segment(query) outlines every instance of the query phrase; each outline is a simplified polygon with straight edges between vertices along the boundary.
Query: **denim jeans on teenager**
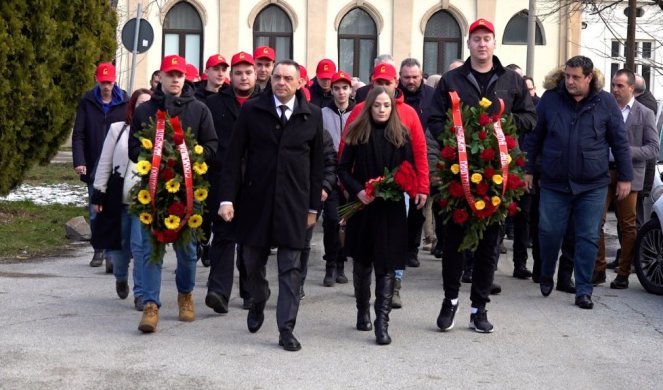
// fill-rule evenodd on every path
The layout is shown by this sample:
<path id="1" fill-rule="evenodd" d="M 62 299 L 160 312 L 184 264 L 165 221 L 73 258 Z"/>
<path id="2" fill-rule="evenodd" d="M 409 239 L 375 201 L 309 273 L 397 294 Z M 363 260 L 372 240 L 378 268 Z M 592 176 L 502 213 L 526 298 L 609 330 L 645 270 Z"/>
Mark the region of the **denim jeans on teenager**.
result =
<path id="1" fill-rule="evenodd" d="M 593 288 L 591 280 L 598 250 L 599 230 L 603 214 L 607 190 L 607 186 L 576 194 L 560 192 L 544 188 L 541 189 L 539 211 L 539 237 L 541 264 L 541 276 L 552 278 L 554 274 L 558 255 L 570 215 L 574 216 L 575 242 L 574 267 L 576 284 L 576 296 L 592 295 Z"/>
<path id="2" fill-rule="evenodd" d="M 133 293 L 134 297 L 139 298 L 143 296 L 142 279 L 143 257 L 143 227 L 138 217 L 129 214 L 125 205 L 122 212 L 121 221 L 121 240 L 122 250 L 107 251 L 107 255 L 112 259 L 113 265 L 113 273 L 117 281 L 128 281 L 128 271 L 130 260 L 133 256 L 134 261 L 133 272 Z"/>
<path id="3" fill-rule="evenodd" d="M 91 201 L 94 190 L 93 184 L 89 184 L 87 185 L 88 195 L 88 203 L 89 221 L 89 225 L 91 229 L 92 230 L 94 225 L 93 221 L 96 217 L 97 214 L 95 210 L 94 206 Z M 95 248 L 93 247 L 95 251 L 102 250 L 99 248 Z M 90 231 L 92 235 L 94 235 L 94 231 Z"/>
<path id="4" fill-rule="evenodd" d="M 156 303 L 159 308 L 161 306 L 160 297 L 162 262 L 155 264 L 150 261 L 152 252 L 151 233 L 147 228 L 143 228 L 143 273 L 142 277 L 143 289 L 143 303 L 151 302 Z M 197 240 L 193 239 L 188 243 L 182 246 L 172 245 L 177 259 L 176 280 L 177 292 L 185 294 L 191 292 L 194 288 L 195 284 L 197 255 Z"/>

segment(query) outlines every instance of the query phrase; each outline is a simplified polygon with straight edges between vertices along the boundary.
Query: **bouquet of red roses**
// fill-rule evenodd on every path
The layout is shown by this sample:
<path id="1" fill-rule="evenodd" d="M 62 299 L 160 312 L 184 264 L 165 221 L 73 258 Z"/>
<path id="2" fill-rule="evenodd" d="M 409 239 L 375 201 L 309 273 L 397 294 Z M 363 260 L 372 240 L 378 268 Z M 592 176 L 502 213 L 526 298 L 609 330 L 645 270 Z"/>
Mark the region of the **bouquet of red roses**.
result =
<path id="1" fill-rule="evenodd" d="M 512 115 L 487 114 L 492 102 L 484 97 L 476 108 L 461 104 L 456 92 L 450 92 L 452 106 L 449 111 L 446 129 L 439 137 L 442 147 L 440 158 L 435 173 L 442 180 L 436 198 L 446 222 L 452 219 L 454 223 L 463 227 L 466 234 L 458 250 L 475 250 L 487 226 L 496 223 L 502 223 L 507 215 L 514 215 L 518 210 L 516 202 L 523 193 L 525 185 L 523 167 L 525 163 L 525 156 L 518 146 L 516 129 Z"/>
<path id="2" fill-rule="evenodd" d="M 136 136 L 141 141 L 142 149 L 135 168 L 141 179 L 132 189 L 130 212 L 138 217 L 143 224 L 150 227 L 153 250 L 151 259 L 155 262 L 162 260 L 166 244 L 183 245 L 201 236 L 202 231 L 198 232 L 202 222 L 209 185 L 204 176 L 208 168 L 204 160 L 204 148 L 197 143 L 190 130 L 183 130 L 177 117 L 170 118 L 163 111 L 158 111 L 156 122 L 152 121 L 148 126 L 137 132 Z"/>
<path id="3" fill-rule="evenodd" d="M 417 176 L 413 166 L 409 161 L 404 161 L 401 165 L 390 171 L 385 167 L 383 175 L 375 178 L 369 179 L 365 184 L 364 190 L 367 196 L 378 197 L 387 200 L 392 200 L 397 201 L 403 199 L 403 192 L 407 192 L 410 197 L 416 196 L 417 190 Z M 338 208 L 339 218 L 346 221 L 353 215 L 365 206 L 360 200 L 355 200 Z"/>

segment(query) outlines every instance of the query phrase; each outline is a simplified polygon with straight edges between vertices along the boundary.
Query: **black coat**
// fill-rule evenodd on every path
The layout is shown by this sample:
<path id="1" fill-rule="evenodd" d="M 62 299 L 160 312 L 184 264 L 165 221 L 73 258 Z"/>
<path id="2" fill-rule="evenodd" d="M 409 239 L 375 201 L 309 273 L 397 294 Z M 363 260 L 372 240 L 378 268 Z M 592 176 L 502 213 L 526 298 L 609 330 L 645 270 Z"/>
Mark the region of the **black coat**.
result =
<path id="1" fill-rule="evenodd" d="M 330 91 L 325 92 L 319 85 L 316 79 L 314 77 L 313 83 L 309 89 L 311 97 L 310 99 L 310 103 L 314 104 L 320 108 L 328 106 L 333 100 L 333 96 Z"/>
<path id="2" fill-rule="evenodd" d="M 189 127 L 197 141 L 204 149 L 205 160 L 209 165 L 213 161 L 217 148 L 218 142 L 210 111 L 205 104 L 195 99 L 193 87 L 189 83 L 185 83 L 182 93 L 179 97 L 166 96 L 159 85 L 151 99 L 137 107 L 132 118 L 129 142 L 129 158 L 136 163 L 142 148 L 140 140 L 134 136 L 139 131 L 150 123 L 150 118 L 156 120 L 157 110 L 164 110 L 172 117 L 179 116 L 180 123 L 185 132 Z"/>
<path id="3" fill-rule="evenodd" d="M 404 102 L 413 107 L 416 111 L 422 124 L 422 128 L 426 129 L 431 109 L 433 97 L 435 90 L 434 88 L 422 82 L 418 90 L 413 93 L 409 92 L 402 84 L 399 87 L 404 97 Z"/>
<path id="4" fill-rule="evenodd" d="M 354 260 L 367 264 L 373 264 L 377 276 L 387 272 L 405 268 L 407 245 L 407 221 L 404 200 L 396 201 L 388 201 L 378 198 L 347 220 L 345 250 Z M 351 196 L 351 200 L 355 200 L 358 193 L 364 189 L 364 183 L 370 179 L 383 175 L 385 167 L 391 170 L 407 160 L 414 164 L 411 144 L 397 148 L 384 137 L 384 128 L 374 127 L 367 143 L 356 145 L 345 144 L 339 163 L 338 177 Z"/>
<path id="5" fill-rule="evenodd" d="M 129 99 L 125 92 L 118 87 L 115 88 L 114 95 L 122 95 L 112 97 L 118 102 L 109 109 L 108 113 L 104 113 L 102 108 L 95 96 L 95 88 L 85 93 L 78 106 L 72 136 L 72 151 L 74 167 L 82 165 L 86 166 L 87 174 L 80 176 L 81 180 L 91 185 L 93 181 L 92 174 L 102 150 L 104 141 L 111 124 L 115 122 L 121 122 L 125 120 L 127 107 L 127 103 Z"/>
<path id="6" fill-rule="evenodd" d="M 297 91 L 294 111 L 283 129 L 277 114 L 272 93 L 263 93 L 245 103 L 240 112 L 223 165 L 221 180 L 221 201 L 234 202 L 237 240 L 242 244 L 259 247 L 277 246 L 294 249 L 303 249 L 306 237 L 308 212 L 320 210 L 323 169 L 323 129 L 320 109 L 306 101 L 301 91 Z M 242 173 L 242 162 L 246 154 L 245 169 Z"/>

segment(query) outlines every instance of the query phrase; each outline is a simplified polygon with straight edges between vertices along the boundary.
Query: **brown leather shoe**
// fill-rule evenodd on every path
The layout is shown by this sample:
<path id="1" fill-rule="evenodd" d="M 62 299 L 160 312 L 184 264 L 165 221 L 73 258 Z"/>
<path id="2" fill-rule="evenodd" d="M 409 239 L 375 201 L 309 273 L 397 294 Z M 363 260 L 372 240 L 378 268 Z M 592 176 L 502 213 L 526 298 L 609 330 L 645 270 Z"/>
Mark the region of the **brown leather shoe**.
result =
<path id="1" fill-rule="evenodd" d="M 178 296 L 179 316 L 179 320 L 186 322 L 191 322 L 195 320 L 195 310 L 192 298 L 192 293 L 183 294 L 179 292 Z"/>
<path id="2" fill-rule="evenodd" d="M 157 326 L 159 319 L 159 309 L 155 303 L 150 302 L 144 305 L 142 318 L 138 328 L 141 332 L 146 333 L 151 333 L 156 331 Z"/>

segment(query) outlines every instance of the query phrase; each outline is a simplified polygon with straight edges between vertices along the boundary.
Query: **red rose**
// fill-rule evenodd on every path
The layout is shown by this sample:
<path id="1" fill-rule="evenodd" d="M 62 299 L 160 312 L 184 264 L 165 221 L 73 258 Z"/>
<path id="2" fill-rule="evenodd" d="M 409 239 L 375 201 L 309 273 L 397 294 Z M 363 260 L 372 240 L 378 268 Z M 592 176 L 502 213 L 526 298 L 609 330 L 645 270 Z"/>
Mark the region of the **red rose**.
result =
<path id="1" fill-rule="evenodd" d="M 512 190 L 516 189 L 525 185 L 525 182 L 520 180 L 518 176 L 514 175 L 510 175 L 508 176 L 507 185 L 507 189 Z"/>
<path id="2" fill-rule="evenodd" d="M 174 230 L 167 230 L 161 231 L 153 230 L 153 232 L 157 241 L 164 243 L 170 243 L 174 242 L 178 239 L 179 235 L 179 232 Z"/>
<path id="3" fill-rule="evenodd" d="M 479 195 L 484 195 L 488 192 L 489 186 L 486 182 L 482 181 L 478 183 L 477 183 L 475 189 L 476 187 L 476 193 Z"/>
<path id="4" fill-rule="evenodd" d="M 366 182 L 365 187 L 365 191 L 366 195 L 370 197 L 374 196 L 375 191 L 376 189 L 383 180 L 383 176 L 382 178 L 381 176 L 376 178 L 370 179 Z"/>
<path id="5" fill-rule="evenodd" d="M 478 134 L 478 139 L 482 141 L 486 139 L 487 135 L 488 134 L 484 131 L 480 131 Z"/>
<path id="6" fill-rule="evenodd" d="M 451 196 L 455 198 L 459 198 L 463 196 L 464 194 L 464 190 L 462 184 L 456 181 L 452 181 L 449 185 L 448 189 Z"/>
<path id="7" fill-rule="evenodd" d="M 491 148 L 486 148 L 488 149 L 484 149 L 480 154 L 480 157 L 482 160 L 489 161 L 493 160 L 495 157 L 495 150 Z"/>
<path id="8" fill-rule="evenodd" d="M 515 202 L 511 202 L 507 207 L 508 215 L 511 216 L 515 215 L 518 211 L 518 207 L 516 203 Z"/>
<path id="9" fill-rule="evenodd" d="M 441 157 L 446 160 L 449 161 L 454 161 L 456 158 L 456 152 L 454 148 L 447 146 L 442 149 L 441 153 Z"/>
<path id="10" fill-rule="evenodd" d="M 452 125 L 449 127 L 449 131 L 453 134 L 457 133 L 456 132 L 456 129 L 454 125 Z"/>
<path id="11" fill-rule="evenodd" d="M 461 225 L 465 223 L 469 217 L 467 212 L 465 210 L 461 209 L 456 209 L 453 215 L 453 219 L 456 224 Z"/>
<path id="12" fill-rule="evenodd" d="M 437 170 L 439 171 L 443 171 L 445 168 L 445 164 L 443 162 L 439 161 L 436 165 Z"/>
<path id="13" fill-rule="evenodd" d="M 495 173 L 495 169 L 491 167 L 486 167 L 484 170 L 484 176 L 488 179 L 492 179 Z"/>
<path id="14" fill-rule="evenodd" d="M 478 121 L 480 126 L 486 126 L 491 123 L 491 118 L 485 113 L 483 113 L 479 115 Z"/>
<path id="15" fill-rule="evenodd" d="M 161 176 L 164 181 L 168 181 L 174 178 L 175 174 L 174 170 L 171 168 L 166 168 L 161 172 Z"/>
<path id="16" fill-rule="evenodd" d="M 498 114 L 493 114 L 492 119 L 493 122 L 497 122 L 500 121 L 500 115 Z"/>
<path id="17" fill-rule="evenodd" d="M 184 135 L 180 132 L 174 132 L 173 137 L 173 142 L 177 145 L 179 145 L 183 143 L 184 141 Z"/>
<path id="18" fill-rule="evenodd" d="M 448 204 L 448 200 L 445 198 L 443 198 L 438 201 L 438 206 L 442 209 L 446 208 Z"/>
<path id="19" fill-rule="evenodd" d="M 407 192 L 410 197 L 415 197 L 418 191 L 417 190 L 417 175 L 412 164 L 408 161 L 404 161 L 394 174 L 394 182 L 402 189 Z"/>
<path id="20" fill-rule="evenodd" d="M 506 136 L 506 142 L 508 149 L 512 149 L 517 146 L 517 142 L 513 137 L 509 136 Z"/>
<path id="21" fill-rule="evenodd" d="M 176 202 L 168 206 L 167 210 L 170 215 L 174 215 L 182 217 L 185 213 L 186 210 L 184 204 L 180 202 Z"/>
<path id="22" fill-rule="evenodd" d="M 174 167 L 176 164 L 176 160 L 172 159 L 168 159 L 167 162 L 167 166 L 170 167 Z"/>
<path id="23" fill-rule="evenodd" d="M 524 166 L 526 161 L 524 160 L 526 159 L 521 156 L 519 156 L 515 161 L 516 166 L 521 167 L 523 167 Z"/>

